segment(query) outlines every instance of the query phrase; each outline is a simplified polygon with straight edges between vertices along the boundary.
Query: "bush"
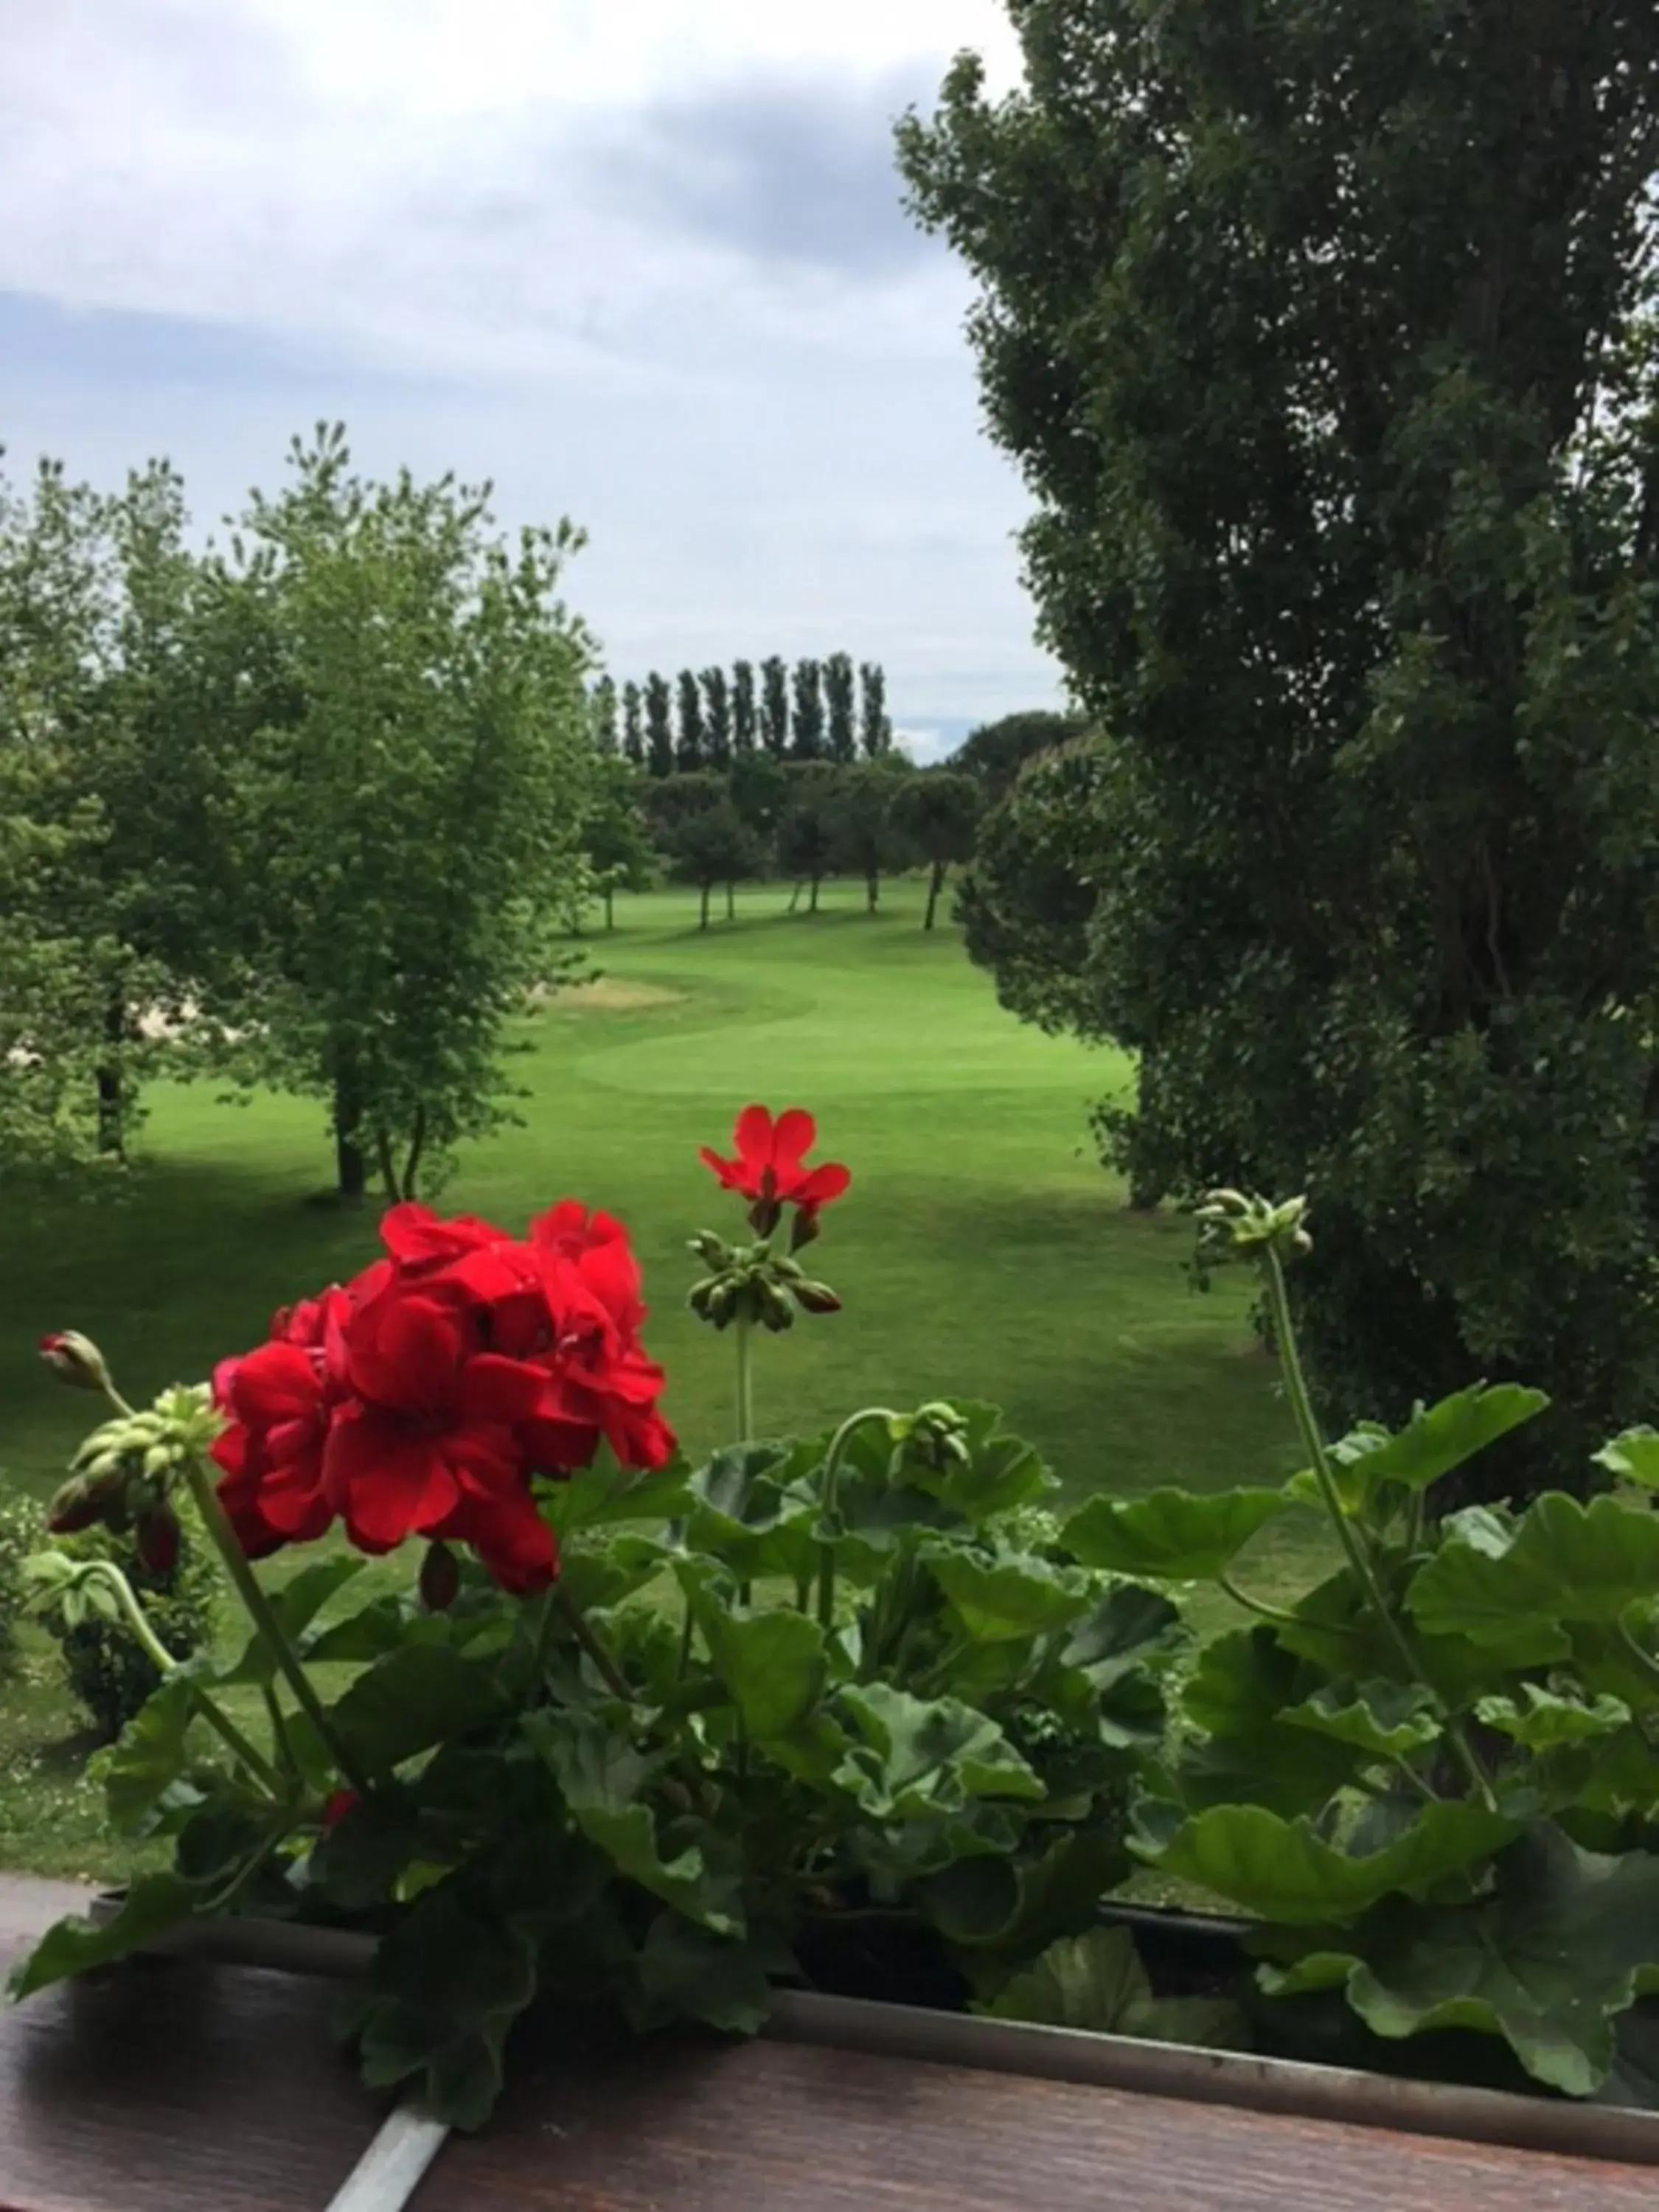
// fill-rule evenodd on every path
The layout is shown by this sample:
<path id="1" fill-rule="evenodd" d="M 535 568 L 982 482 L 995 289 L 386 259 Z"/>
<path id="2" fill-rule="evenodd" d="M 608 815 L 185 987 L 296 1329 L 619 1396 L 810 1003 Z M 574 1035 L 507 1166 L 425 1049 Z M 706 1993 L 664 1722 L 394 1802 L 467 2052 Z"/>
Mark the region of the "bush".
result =
<path id="1" fill-rule="evenodd" d="M 160 1639 L 179 1659 L 211 1645 L 217 1627 L 220 1572 L 204 1534 L 194 1518 L 181 1511 L 182 1534 L 177 1560 L 167 1574 L 154 1574 L 139 1561 L 131 1541 L 100 1529 L 55 1540 L 55 1547 L 75 1559 L 108 1559 L 125 1573 Z M 60 1644 L 71 1686 L 103 1741 L 113 1742 L 159 1685 L 158 1672 L 124 1625 L 93 1615 L 71 1628 L 54 1612 L 46 1615 L 46 1626 Z"/>
<path id="2" fill-rule="evenodd" d="M 20 1498 L 0 1501 L 0 1675 L 11 1671 L 17 1657 L 17 1630 L 27 1593 L 22 1573 L 24 1562 L 40 1543 L 43 1522 L 38 1507 L 32 1499 Z"/>

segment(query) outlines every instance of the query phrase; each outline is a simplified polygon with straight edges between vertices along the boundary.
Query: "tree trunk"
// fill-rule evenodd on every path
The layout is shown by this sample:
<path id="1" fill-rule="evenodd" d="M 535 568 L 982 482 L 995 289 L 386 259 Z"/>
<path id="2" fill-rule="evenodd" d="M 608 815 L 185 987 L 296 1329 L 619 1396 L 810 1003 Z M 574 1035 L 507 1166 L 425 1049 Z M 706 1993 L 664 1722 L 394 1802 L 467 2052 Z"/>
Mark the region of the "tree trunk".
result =
<path id="1" fill-rule="evenodd" d="M 866 876 L 866 911 L 872 915 L 878 911 L 880 878 L 878 871 L 872 870 Z"/>
<path id="2" fill-rule="evenodd" d="M 787 912 L 792 915 L 797 911 L 800 896 L 804 885 L 800 880 L 797 879 L 793 885 Z"/>
<path id="3" fill-rule="evenodd" d="M 712 885 L 706 883 L 702 886 L 700 927 L 706 932 L 709 926 L 709 904 Z"/>
<path id="4" fill-rule="evenodd" d="M 811 880 L 809 907 L 809 913 L 815 914 L 818 911 L 819 891 L 821 878 L 815 874 Z"/>
<path id="5" fill-rule="evenodd" d="M 361 1205 L 366 1191 L 367 1164 L 358 1134 L 363 1106 L 355 1069 L 347 1063 L 337 1070 L 334 1089 L 334 1117 L 337 1164 L 337 1193 L 343 1204 Z"/>
<path id="6" fill-rule="evenodd" d="M 99 1152 L 125 1159 L 125 1092 L 118 1054 L 126 1035 L 126 1010 L 123 995 L 118 988 L 112 991 L 106 1005 L 103 1024 L 104 1039 L 111 1052 L 111 1059 L 97 1069 L 97 1144 Z"/>
<path id="7" fill-rule="evenodd" d="M 735 920 L 735 884 L 728 880 L 726 889 L 726 919 L 730 921 Z"/>
<path id="8" fill-rule="evenodd" d="M 611 886 L 607 886 L 604 893 L 604 897 L 606 932 L 614 931 L 614 890 Z"/>
<path id="9" fill-rule="evenodd" d="M 933 865 L 923 927 L 924 930 L 931 932 L 934 928 L 937 904 L 944 883 L 946 863 L 937 860 Z"/>

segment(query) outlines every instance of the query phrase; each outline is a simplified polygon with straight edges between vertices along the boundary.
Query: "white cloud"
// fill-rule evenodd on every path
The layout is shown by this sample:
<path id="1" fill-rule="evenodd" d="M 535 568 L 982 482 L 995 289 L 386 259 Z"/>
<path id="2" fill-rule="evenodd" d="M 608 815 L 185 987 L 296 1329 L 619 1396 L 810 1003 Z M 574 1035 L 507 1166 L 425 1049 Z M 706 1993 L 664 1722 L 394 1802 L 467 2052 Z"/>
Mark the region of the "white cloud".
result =
<path id="1" fill-rule="evenodd" d="M 167 446 L 215 510 L 277 465 L 274 422 L 344 411 L 374 465 L 457 464 L 497 478 L 509 511 L 573 510 L 595 538 L 574 586 L 623 662 L 848 647 L 887 660 L 896 695 L 929 715 L 1000 711 L 1050 689 L 1008 542 L 1024 501 L 1013 474 L 979 438 L 971 369 L 959 331 L 967 286 L 943 250 L 917 238 L 899 212 L 887 138 L 892 114 L 935 86 L 952 50 L 975 45 L 1010 82 L 1015 47 L 1000 0 L 846 0 L 822 11 L 772 0 L 0 0 L 0 293 L 175 323 L 181 364 L 172 386 L 122 386 L 117 334 L 101 386 L 0 362 L 0 434 L 15 451 L 49 443 L 81 467 Z M 209 356 L 191 369 L 189 331 L 211 325 L 323 365 L 302 386 L 274 365 L 259 404 L 216 404 Z"/>

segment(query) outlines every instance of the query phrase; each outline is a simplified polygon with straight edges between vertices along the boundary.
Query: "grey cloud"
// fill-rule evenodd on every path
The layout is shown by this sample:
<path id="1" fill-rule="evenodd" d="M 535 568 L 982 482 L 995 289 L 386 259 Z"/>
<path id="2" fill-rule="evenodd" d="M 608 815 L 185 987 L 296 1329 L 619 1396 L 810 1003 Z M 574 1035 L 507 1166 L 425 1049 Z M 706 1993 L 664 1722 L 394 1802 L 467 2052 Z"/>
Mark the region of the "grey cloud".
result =
<path id="1" fill-rule="evenodd" d="M 868 83 L 825 78 L 760 76 L 657 104 L 599 132 L 585 172 L 617 207 L 767 261 L 856 276 L 884 276 L 939 251 L 902 212 L 892 144 L 892 122 L 914 100 L 926 100 L 935 88 L 925 73 L 911 69 Z"/>

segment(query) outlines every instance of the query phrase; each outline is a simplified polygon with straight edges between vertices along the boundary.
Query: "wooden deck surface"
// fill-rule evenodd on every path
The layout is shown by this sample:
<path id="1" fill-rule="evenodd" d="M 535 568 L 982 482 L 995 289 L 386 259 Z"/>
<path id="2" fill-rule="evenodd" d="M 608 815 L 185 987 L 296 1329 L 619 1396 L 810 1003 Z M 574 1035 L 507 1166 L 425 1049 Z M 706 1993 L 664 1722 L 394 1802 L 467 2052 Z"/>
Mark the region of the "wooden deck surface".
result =
<path id="1" fill-rule="evenodd" d="M 503 2109 L 483 2136 L 451 2142 L 412 2202 L 416 2212 L 1652 2212 L 1659 2199 L 1656 2171 L 1494 2149 L 800 2045 L 663 2038 L 616 2051 L 518 2051 Z M 0 2015 L 0 2212 L 319 2212 L 368 2142 L 383 2108 L 360 2089 L 327 2032 L 331 1989 L 298 1978 L 182 1961 L 141 1962 Z M 0 1960 L 76 1898 L 61 1885 L 0 1883 Z"/>

